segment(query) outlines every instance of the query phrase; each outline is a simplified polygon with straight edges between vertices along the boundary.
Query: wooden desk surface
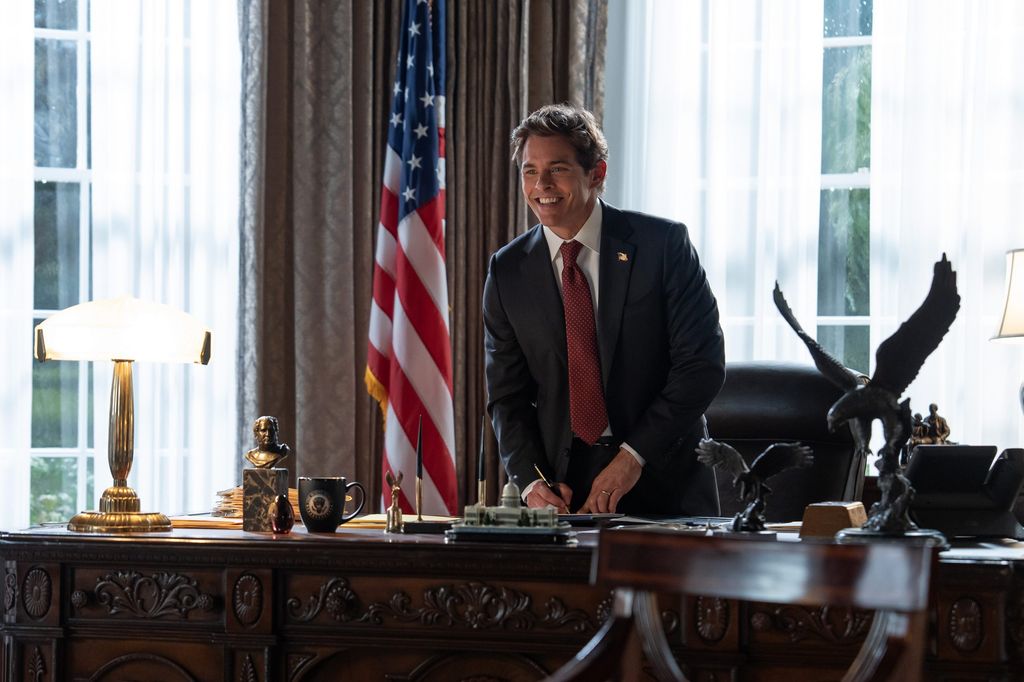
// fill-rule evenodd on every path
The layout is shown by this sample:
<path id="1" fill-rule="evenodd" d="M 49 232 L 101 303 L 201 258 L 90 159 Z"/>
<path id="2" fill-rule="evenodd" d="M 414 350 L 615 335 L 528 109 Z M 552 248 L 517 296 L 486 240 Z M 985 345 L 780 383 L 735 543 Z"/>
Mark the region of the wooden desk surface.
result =
<path id="1" fill-rule="evenodd" d="M 163 534 L 108 536 L 71 533 L 59 527 L 0 533 L 0 559 L 4 568 L 3 668 L 5 680 L 286 680 L 290 682 L 344 679 L 387 680 L 539 679 L 573 655 L 600 627 L 611 603 L 609 587 L 589 585 L 595 533 L 578 533 L 579 546 L 447 543 L 437 535 L 395 535 L 342 527 L 335 535 L 307 534 L 300 526 L 286 536 L 228 530 L 179 530 Z M 870 624 L 870 612 L 711 600 L 697 597 L 663 604 L 663 617 L 671 641 L 691 664 L 695 679 L 798 680 L 813 669 L 822 680 L 845 666 Z M 933 585 L 933 629 L 925 671 L 931 679 L 1020 680 L 1024 653 L 1024 542 L 961 544 L 942 554 Z"/>

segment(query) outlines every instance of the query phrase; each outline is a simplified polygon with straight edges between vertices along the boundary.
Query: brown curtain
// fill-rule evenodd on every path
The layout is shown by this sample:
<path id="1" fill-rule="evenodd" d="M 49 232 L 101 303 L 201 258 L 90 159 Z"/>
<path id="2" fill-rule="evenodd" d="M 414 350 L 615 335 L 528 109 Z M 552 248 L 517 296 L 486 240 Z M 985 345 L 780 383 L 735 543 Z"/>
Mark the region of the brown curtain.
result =
<path id="1" fill-rule="evenodd" d="M 240 449 L 250 448 L 252 419 L 264 413 L 279 417 L 282 439 L 293 446 L 292 475 L 344 475 L 366 484 L 372 510 L 380 496 L 381 415 L 363 386 L 375 235 L 378 218 L 385 135 L 402 1 L 351 2 L 240 0 L 244 84 L 239 377 Z M 601 116 L 606 0 L 448 0 L 447 179 L 447 253 L 455 375 L 456 455 L 462 502 L 475 501 L 478 433 L 485 403 L 480 302 L 488 255 L 529 225 L 508 151 L 508 136 L 522 116 L 543 103 L 566 101 L 586 105 Z M 493 444 L 488 444 L 489 501 L 496 499 L 499 468 Z"/>

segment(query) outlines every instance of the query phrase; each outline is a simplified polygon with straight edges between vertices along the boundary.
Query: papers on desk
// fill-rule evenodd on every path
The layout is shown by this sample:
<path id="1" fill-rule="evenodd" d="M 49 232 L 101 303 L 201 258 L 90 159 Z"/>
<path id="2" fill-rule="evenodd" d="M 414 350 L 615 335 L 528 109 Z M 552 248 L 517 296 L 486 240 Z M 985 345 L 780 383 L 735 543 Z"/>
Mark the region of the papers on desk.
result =
<path id="1" fill-rule="evenodd" d="M 349 528 L 386 529 L 386 514 L 367 514 L 362 516 L 355 518 L 340 526 L 340 531 Z M 450 523 L 459 517 L 431 515 L 424 514 L 421 521 L 432 522 Z M 418 519 L 414 513 L 404 514 L 404 521 L 417 521 Z"/>
<path id="2" fill-rule="evenodd" d="M 569 514 L 561 513 L 557 515 L 558 521 L 564 521 L 575 527 L 586 527 L 595 526 L 606 521 L 617 521 L 625 518 L 625 514 L 617 513 Z"/>
<path id="3" fill-rule="evenodd" d="M 170 518 L 172 528 L 179 529 L 195 529 L 199 528 L 214 529 L 233 529 L 242 530 L 243 520 L 241 516 L 234 517 L 220 516 L 216 516 L 209 514 L 198 514 L 194 515 L 176 516 Z"/>
<path id="4" fill-rule="evenodd" d="M 793 521 L 795 522 L 775 523 L 766 523 L 766 529 L 768 530 L 783 533 L 798 533 L 801 531 L 802 521 Z"/>
<path id="5" fill-rule="evenodd" d="M 230 529 L 242 530 L 243 521 L 242 517 L 229 517 L 215 516 L 208 514 L 197 514 L 171 517 L 172 528 L 190 529 L 195 528 Z M 386 514 L 367 514 L 355 518 L 339 526 L 339 530 L 350 529 L 384 529 L 386 525 Z M 443 516 L 423 515 L 423 521 L 429 521 L 452 522 L 456 517 Z M 415 520 L 415 514 L 409 514 L 407 520 Z M 296 517 L 296 526 L 301 527 L 301 520 Z"/>

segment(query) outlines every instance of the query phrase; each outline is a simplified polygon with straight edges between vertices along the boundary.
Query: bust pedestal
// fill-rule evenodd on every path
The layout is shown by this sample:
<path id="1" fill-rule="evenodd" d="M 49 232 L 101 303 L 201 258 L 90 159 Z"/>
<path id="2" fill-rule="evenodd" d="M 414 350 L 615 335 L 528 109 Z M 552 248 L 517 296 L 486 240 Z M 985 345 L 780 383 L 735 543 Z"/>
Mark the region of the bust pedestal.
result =
<path id="1" fill-rule="evenodd" d="M 268 532 L 273 531 L 272 521 L 270 513 L 271 505 L 279 495 L 288 495 L 288 470 L 284 468 L 245 468 L 243 472 L 243 531 Z"/>

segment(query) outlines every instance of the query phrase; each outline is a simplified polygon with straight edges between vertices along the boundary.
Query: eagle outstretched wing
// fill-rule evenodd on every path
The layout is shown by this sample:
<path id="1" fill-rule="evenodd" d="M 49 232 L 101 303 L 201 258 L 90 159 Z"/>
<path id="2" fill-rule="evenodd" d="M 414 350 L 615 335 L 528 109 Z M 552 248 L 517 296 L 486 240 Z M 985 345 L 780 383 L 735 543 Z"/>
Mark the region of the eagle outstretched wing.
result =
<path id="1" fill-rule="evenodd" d="M 893 334 L 880 344 L 876 352 L 876 368 L 870 383 L 890 391 L 894 397 L 899 397 L 917 375 L 927 357 L 936 349 L 954 321 L 960 306 L 960 297 L 957 290 L 956 274 L 944 252 L 941 260 L 934 264 L 933 279 L 928 293 L 922 304 Z"/>
<path id="2" fill-rule="evenodd" d="M 783 294 L 777 281 L 773 293 L 773 298 L 777 308 L 785 320 L 807 347 L 818 370 L 830 381 L 845 392 L 862 384 L 860 375 L 846 367 L 824 349 L 815 339 L 805 332 L 789 306 Z"/>
<path id="3" fill-rule="evenodd" d="M 749 471 L 749 469 L 740 453 L 727 444 L 709 439 L 702 439 L 696 449 L 699 461 L 707 466 L 723 470 L 731 475 L 734 479 Z"/>
<path id="4" fill-rule="evenodd" d="M 801 468 L 810 466 L 814 461 L 812 449 L 799 443 L 777 443 L 770 446 L 754 459 L 750 469 L 760 480 L 765 481 L 776 474 L 791 468 Z"/>

